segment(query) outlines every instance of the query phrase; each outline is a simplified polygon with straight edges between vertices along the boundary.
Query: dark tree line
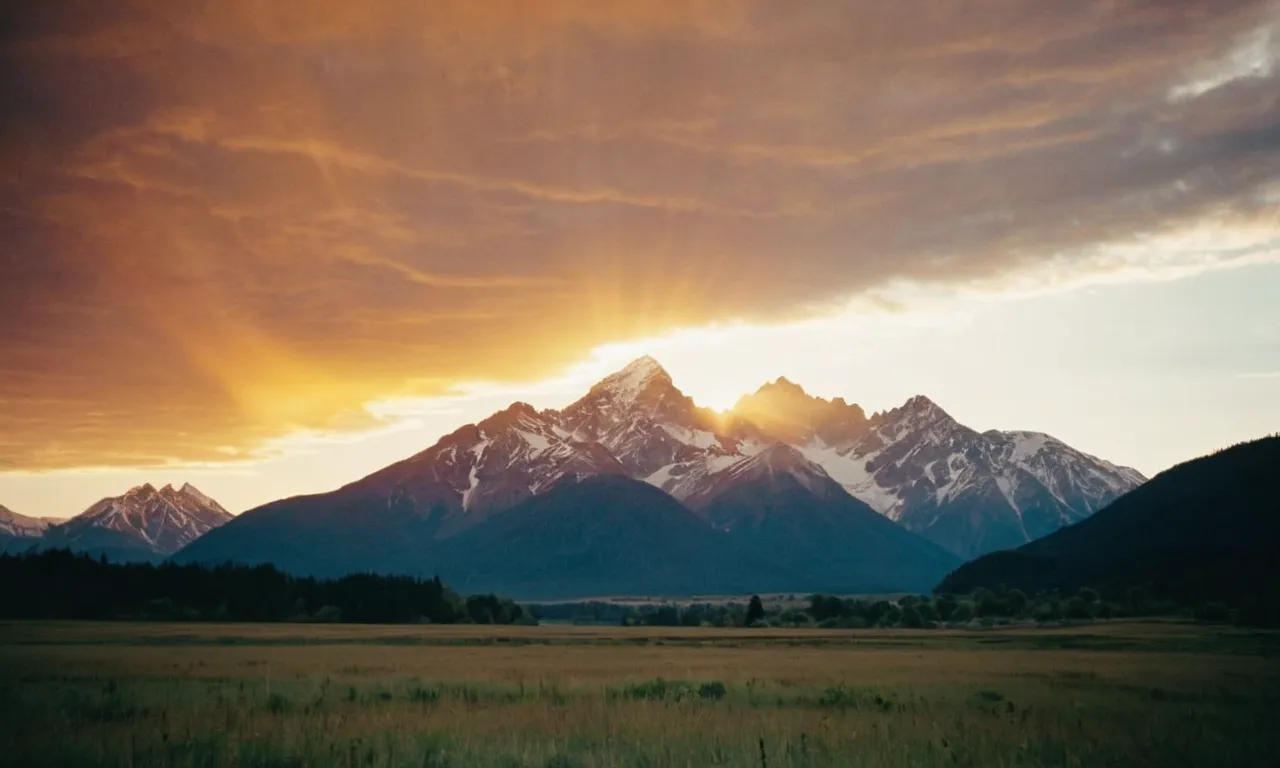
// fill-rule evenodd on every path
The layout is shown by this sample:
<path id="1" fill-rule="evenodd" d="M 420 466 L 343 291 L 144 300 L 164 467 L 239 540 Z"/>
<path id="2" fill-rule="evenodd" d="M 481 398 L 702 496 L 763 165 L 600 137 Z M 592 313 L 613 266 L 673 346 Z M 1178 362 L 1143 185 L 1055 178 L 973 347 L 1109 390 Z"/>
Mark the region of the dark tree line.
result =
<path id="1" fill-rule="evenodd" d="M 1085 587 L 1073 593 L 1043 592 L 1030 596 L 1017 588 L 981 588 L 969 594 L 908 595 L 891 599 L 855 598 L 815 594 L 800 602 L 793 596 L 767 605 L 755 596 L 748 602 L 633 604 L 597 601 L 530 606 L 530 610 L 541 620 L 603 625 L 682 627 L 815 627 L 836 629 L 969 627 L 978 628 L 1018 623 L 1047 625 L 1074 622 L 1157 616 L 1215 623 L 1234 623 L 1251 626 L 1280 626 L 1274 603 L 1245 603 L 1239 609 L 1217 601 L 1181 604 L 1136 587 L 1114 595 Z"/>
<path id="2" fill-rule="evenodd" d="M 271 622 L 280 621 L 322 621 L 364 623 L 478 623 L 505 624 L 532 621 L 532 616 L 515 602 L 487 594 L 463 599 L 437 578 L 356 574 L 329 580 L 293 577 L 270 566 L 222 566 L 211 568 L 195 565 L 115 564 L 62 550 L 0 557 L 0 619 L 132 619 Z"/>

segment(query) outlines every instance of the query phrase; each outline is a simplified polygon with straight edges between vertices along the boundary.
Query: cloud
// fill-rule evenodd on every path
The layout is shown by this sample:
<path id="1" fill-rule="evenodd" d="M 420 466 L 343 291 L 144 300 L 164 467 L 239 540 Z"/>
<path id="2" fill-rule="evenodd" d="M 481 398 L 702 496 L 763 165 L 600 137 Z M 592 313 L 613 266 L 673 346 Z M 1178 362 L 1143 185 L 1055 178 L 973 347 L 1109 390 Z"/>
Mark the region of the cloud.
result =
<path id="1" fill-rule="evenodd" d="M 1196 98 L 1240 80 L 1257 79 L 1268 79 L 1274 76 L 1277 62 L 1280 57 L 1280 19 L 1259 27 L 1240 37 L 1222 57 L 1201 62 L 1193 67 L 1187 79 L 1171 88 L 1168 95 L 1169 101 L 1178 102 Z"/>
<path id="2" fill-rule="evenodd" d="M 1243 0 L 1042 4 L 997 0 L 980 17 L 946 4 L 720 2 L 301 2 L 56 2 L 4 12 L 0 96 L 9 108 L 0 128 L 0 314 L 0 469 L 139 465 L 249 457 L 284 434 L 380 428 L 363 403 L 447 393 L 460 381 L 530 381 L 558 372 L 601 344 L 712 323 L 771 323 L 865 302 L 911 308 L 902 291 L 1008 291 L 1187 274 L 1276 258 L 1275 190 L 1280 188 L 1280 103 L 1274 71 L 1276 5 Z"/>

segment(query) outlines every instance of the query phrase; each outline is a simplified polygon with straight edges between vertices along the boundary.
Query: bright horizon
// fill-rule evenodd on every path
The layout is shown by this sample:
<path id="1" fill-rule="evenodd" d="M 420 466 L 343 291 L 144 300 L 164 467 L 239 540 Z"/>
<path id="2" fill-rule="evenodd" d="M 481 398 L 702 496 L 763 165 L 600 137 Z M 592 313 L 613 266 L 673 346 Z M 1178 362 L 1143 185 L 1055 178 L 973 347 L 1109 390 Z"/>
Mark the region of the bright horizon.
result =
<path id="1" fill-rule="evenodd" d="M 701 405 L 723 410 L 764 383 L 785 376 L 814 395 L 860 403 L 869 414 L 896 407 L 915 394 L 926 394 L 964 425 L 974 428 L 1047 432 L 1078 449 L 1151 476 L 1171 466 L 1237 442 L 1262 437 L 1280 427 L 1280 353 L 1266 365 L 1250 367 L 1258 350 L 1247 346 L 1237 360 L 1219 360 L 1191 377 L 1209 408 L 1171 415 L 1167 400 L 1153 398 L 1173 361 L 1134 360 L 1134 373 L 1124 381 L 1115 378 L 1114 369 L 1069 363 L 1055 354 L 1023 352 L 1021 371 L 988 356 L 1024 337 L 1003 332 L 967 348 L 955 344 L 988 323 L 1013 330 L 1018 324 L 1000 321 L 1034 307 L 1063 318 L 1052 327 L 1038 326 L 1033 335 L 1053 337 L 1076 334 L 1074 350 L 1094 348 L 1110 335 L 1109 323 L 1144 315 L 1178 300 L 1187 319 L 1198 325 L 1226 294 L 1235 297 L 1238 315 L 1262 328 L 1280 328 L 1280 309 L 1269 301 L 1269 287 L 1280 278 L 1280 266 L 1256 266 L 1189 279 L 1072 288 L 1055 294 L 966 300 L 963 314 L 947 301 L 913 313 L 863 312 L 770 326 L 732 325 L 683 331 L 662 337 L 599 347 L 587 359 L 537 383 L 463 385 L 454 396 L 376 400 L 364 406 L 378 426 L 365 430 L 286 434 L 262 447 L 260 456 L 228 456 L 225 462 L 149 468 L 104 468 L 0 475 L 0 502 L 23 515 L 71 517 L 105 496 L 118 495 L 134 485 L 191 482 L 235 513 L 284 497 L 330 490 L 424 449 L 463 424 L 474 423 L 520 399 L 540 409 L 565 407 L 597 381 L 640 356 L 650 354 L 670 372 L 676 385 Z M 1165 327 L 1162 354 L 1175 342 L 1188 343 L 1190 327 Z M 1215 353 L 1211 334 L 1182 352 L 1189 359 Z M 855 343 L 864 345 L 859 353 L 827 354 Z M 58 509 L 35 506 L 56 498 Z M 1042 380 L 1045 365 L 1057 366 Z M 1080 326 L 1089 317 L 1094 328 Z"/>

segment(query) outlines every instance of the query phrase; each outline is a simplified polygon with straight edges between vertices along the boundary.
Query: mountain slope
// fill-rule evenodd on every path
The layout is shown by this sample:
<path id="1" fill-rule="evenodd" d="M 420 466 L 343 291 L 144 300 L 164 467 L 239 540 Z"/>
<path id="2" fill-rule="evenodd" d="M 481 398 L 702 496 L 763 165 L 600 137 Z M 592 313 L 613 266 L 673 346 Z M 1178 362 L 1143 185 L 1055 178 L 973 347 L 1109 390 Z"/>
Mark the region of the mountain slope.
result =
<path id="1" fill-rule="evenodd" d="M 103 499 L 78 516 L 63 523 L 51 526 L 44 532 L 42 546 L 49 548 L 66 548 L 121 560 L 152 560 L 172 554 L 212 530 L 231 520 L 232 516 L 215 501 L 188 484 L 179 489 L 167 485 L 159 490 L 148 484 L 132 489 L 122 496 Z"/>
<path id="2" fill-rule="evenodd" d="M 860 408 L 809 396 L 797 386 L 780 379 L 739 403 L 747 414 L 767 412 L 766 423 L 787 425 L 779 435 L 798 447 L 807 458 L 819 464 L 850 493 L 883 514 L 963 558 L 1026 543 L 1086 517 L 1144 481 L 1137 471 L 1117 466 L 1075 450 L 1048 435 L 1028 432 L 978 432 L 962 425 L 925 396 L 915 396 L 900 407 L 862 421 Z"/>
<path id="3" fill-rule="evenodd" d="M 6 535 L 16 537 L 39 537 L 51 524 L 45 520 L 30 517 L 16 513 L 3 506 L 0 506 L 0 535 Z"/>
<path id="4" fill-rule="evenodd" d="M 462 427 L 423 451 L 332 492 L 284 499 L 244 513 L 233 522 L 180 552 L 175 559 L 181 562 L 272 563 L 295 574 L 338 575 L 354 571 L 426 573 L 434 567 L 430 554 L 437 539 L 448 539 L 567 480 L 625 473 L 618 461 L 600 444 L 580 441 L 558 426 L 554 419 L 524 403 L 516 403 L 480 422 Z"/>
<path id="5" fill-rule="evenodd" d="M 650 485 L 624 477 L 604 476 L 575 482 L 568 481 L 449 541 L 448 551 L 442 555 L 441 574 L 446 581 L 467 592 L 495 591 L 524 598 L 577 597 L 622 594 L 678 595 L 751 591 L 769 571 L 768 564 L 741 558 L 727 546 L 727 537 L 712 529 L 673 498 Z"/>
<path id="6" fill-rule="evenodd" d="M 1071 592 L 1085 585 L 1111 591 L 1139 585 L 1160 594 L 1191 600 L 1212 599 L 1233 600 L 1243 594 L 1280 594 L 1280 570 L 1273 555 L 1280 532 L 1280 496 L 1275 493 L 1275 477 L 1280 465 L 1280 437 L 1272 437 L 1234 447 L 1169 469 L 1088 519 L 1012 551 L 994 553 L 959 568 L 941 583 L 939 590 L 961 592 L 1002 583 L 1031 592 L 1054 589 Z"/>
<path id="7" fill-rule="evenodd" d="M 43 533 L 50 526 L 47 521 L 18 514 L 0 505 L 0 553 L 13 553 L 25 551 L 38 544 Z"/>
<path id="8" fill-rule="evenodd" d="M 420 454 L 380 471 L 354 484 L 365 493 L 408 505 L 420 513 L 439 516 L 440 534 L 446 536 L 483 521 L 489 515 L 509 509 L 523 500 L 549 489 L 563 479 L 625 473 L 616 458 L 597 442 L 579 439 L 557 424 L 554 412 L 540 413 L 526 403 L 518 403 L 476 424 L 463 427 Z"/>
<path id="9" fill-rule="evenodd" d="M 429 573 L 430 560 L 424 557 L 439 530 L 441 517 L 430 510 L 424 513 L 415 502 L 403 495 L 390 499 L 356 483 L 330 493 L 284 499 L 244 513 L 191 543 L 171 557 L 174 562 L 218 565 L 229 562 L 244 564 L 272 564 L 292 574 L 331 577 L 369 571 L 391 574 Z"/>
<path id="10" fill-rule="evenodd" d="M 755 552 L 789 572 L 803 574 L 802 583 L 770 584 L 769 591 L 823 591 L 833 593 L 866 593 L 926 590 L 960 561 L 953 555 L 890 521 L 850 495 L 818 466 L 789 446 L 775 445 L 721 473 L 707 492 L 690 499 L 696 511 L 715 528 L 726 532 L 736 549 Z"/>

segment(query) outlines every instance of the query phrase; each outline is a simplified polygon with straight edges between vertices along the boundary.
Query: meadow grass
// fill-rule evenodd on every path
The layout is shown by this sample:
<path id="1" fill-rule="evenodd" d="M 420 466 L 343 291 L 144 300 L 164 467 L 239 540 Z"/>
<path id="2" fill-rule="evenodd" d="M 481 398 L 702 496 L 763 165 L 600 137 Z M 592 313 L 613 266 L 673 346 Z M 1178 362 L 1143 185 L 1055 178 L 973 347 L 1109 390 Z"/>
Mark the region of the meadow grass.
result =
<path id="1" fill-rule="evenodd" d="M 1280 641 L 1275 634 L 1162 623 L 970 632 L 614 629 L 602 628 L 359 627 L 355 626 L 23 623 L 0 625 L 0 754 L 5 765 L 222 766 L 942 766 L 1272 766 L 1280 764 Z"/>

